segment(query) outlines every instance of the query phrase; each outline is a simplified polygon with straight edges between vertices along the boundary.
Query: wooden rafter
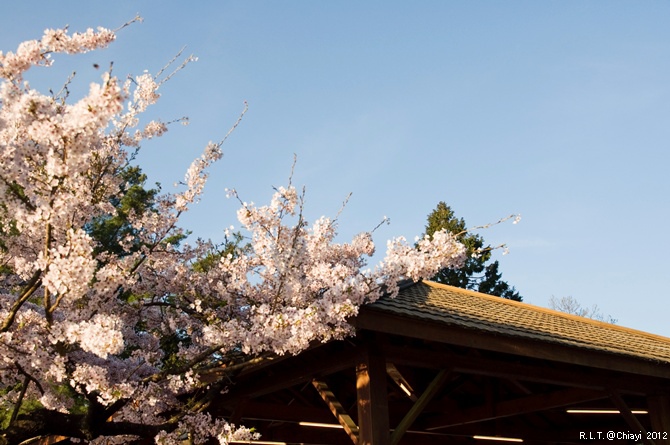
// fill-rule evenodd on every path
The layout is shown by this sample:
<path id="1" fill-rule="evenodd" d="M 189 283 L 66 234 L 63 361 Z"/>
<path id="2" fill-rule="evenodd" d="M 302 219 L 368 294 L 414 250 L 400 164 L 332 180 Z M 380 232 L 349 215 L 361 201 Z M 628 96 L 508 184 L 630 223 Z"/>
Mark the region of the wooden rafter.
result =
<path id="1" fill-rule="evenodd" d="M 453 372 L 516 380 L 522 382 L 533 382 L 605 391 L 609 388 L 613 388 L 633 394 L 642 395 L 653 392 L 659 385 L 668 384 L 655 378 L 644 379 L 638 375 L 634 380 L 628 375 L 623 375 L 607 372 L 590 372 L 585 368 L 579 368 L 581 372 L 567 371 L 569 367 L 562 368 L 558 366 L 549 367 L 544 364 L 533 364 L 526 362 L 507 362 L 494 358 L 471 356 L 466 356 L 444 351 L 424 350 L 417 348 L 409 348 L 383 345 L 384 353 L 387 359 L 399 365 L 425 367 L 431 369 L 440 369 L 453 366 Z"/>
<path id="2" fill-rule="evenodd" d="M 358 353 L 352 350 L 332 348 L 332 344 L 304 352 L 298 357 L 289 357 L 277 362 L 271 367 L 256 369 L 252 368 L 236 376 L 236 384 L 226 395 L 226 400 L 237 400 L 241 398 L 257 397 L 290 387 L 294 385 L 308 383 L 317 375 L 323 376 L 335 373 L 343 370 L 350 369 L 354 366 L 355 357 Z M 269 374 L 270 378 L 266 378 Z"/>
<path id="3" fill-rule="evenodd" d="M 386 365 L 386 371 L 389 376 L 407 396 L 411 401 L 416 402 L 418 398 L 415 393 L 412 387 L 402 375 L 393 363 L 387 362 Z"/>
<path id="4" fill-rule="evenodd" d="M 331 412 L 338 422 L 343 428 L 354 444 L 358 444 L 359 434 L 359 428 L 341 404 L 325 382 L 314 379 L 312 383 L 314 387 L 324 401 L 328 406 Z"/>
<path id="5" fill-rule="evenodd" d="M 633 373 L 643 376 L 650 376 L 670 379 L 670 367 L 657 364 L 650 361 L 631 357 L 616 356 L 602 351 L 578 349 L 561 344 L 554 344 L 549 348 L 545 342 L 528 338 L 491 335 L 487 332 L 465 329 L 455 326 L 404 317 L 364 306 L 352 323 L 359 329 L 364 329 L 382 333 L 399 335 L 428 341 L 443 342 L 447 337 L 450 344 L 478 349 L 512 354 L 593 368 Z"/>
<path id="6" fill-rule="evenodd" d="M 616 391 L 612 391 L 610 395 L 611 398 L 616 407 L 617 407 L 631 429 L 638 431 L 642 434 L 641 440 L 648 445 L 655 445 L 654 441 L 648 438 L 647 431 L 637 418 L 632 412 L 621 396 Z"/>
<path id="7" fill-rule="evenodd" d="M 440 370 L 436 376 L 413 405 L 409 412 L 405 416 L 394 430 L 390 439 L 391 445 L 397 445 L 406 432 L 419 415 L 442 387 L 449 375 L 449 370 Z"/>
<path id="8" fill-rule="evenodd" d="M 426 430 L 431 431 L 461 425 L 486 421 L 555 408 L 606 398 L 609 394 L 598 391 L 575 389 L 571 388 L 546 394 L 538 394 L 500 402 L 493 406 L 485 405 L 480 407 L 463 410 L 434 419 L 425 425 Z"/>
<path id="9" fill-rule="evenodd" d="M 324 409 L 317 409 L 313 406 L 302 406 L 298 404 L 288 405 L 281 403 L 250 400 L 245 403 L 243 414 L 237 424 L 245 424 L 245 420 L 249 419 L 267 421 L 271 422 L 274 421 L 296 423 L 302 422 L 321 423 L 328 423 L 333 421 L 333 417 L 331 413 Z"/>

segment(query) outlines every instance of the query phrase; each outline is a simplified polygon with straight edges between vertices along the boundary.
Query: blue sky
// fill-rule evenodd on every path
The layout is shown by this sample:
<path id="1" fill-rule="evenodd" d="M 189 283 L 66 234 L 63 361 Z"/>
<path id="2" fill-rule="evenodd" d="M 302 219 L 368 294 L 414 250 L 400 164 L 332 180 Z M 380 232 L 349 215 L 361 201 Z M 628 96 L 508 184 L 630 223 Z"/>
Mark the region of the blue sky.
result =
<path id="1" fill-rule="evenodd" d="M 354 193 L 340 220 L 341 240 L 374 227 L 386 214 L 392 221 L 374 234 L 382 249 L 386 239 L 400 234 L 412 239 L 423 231 L 427 214 L 443 200 L 471 225 L 485 224 L 514 212 L 524 215 L 520 225 L 503 225 L 481 232 L 489 244 L 508 243 L 511 254 L 499 257 L 504 278 L 521 292 L 526 302 L 546 307 L 551 296 L 572 296 L 586 306 L 597 305 L 625 326 L 669 336 L 667 279 L 670 266 L 668 147 L 670 140 L 670 3 L 658 1 L 559 1 L 291 2 L 225 1 L 194 2 L 164 1 L 47 1 L 11 2 L 0 6 L 0 50 L 13 50 L 20 41 L 39 37 L 44 29 L 69 25 L 72 31 L 98 26 L 116 28 L 139 13 L 145 21 L 124 29 L 109 50 L 80 57 L 56 59 L 56 68 L 34 73 L 33 84 L 59 88 L 70 70 L 78 71 L 75 83 L 85 86 L 102 75 L 92 64 L 107 67 L 112 60 L 117 76 L 158 70 L 182 47 L 200 58 L 166 85 L 154 114 L 167 121 L 188 114 L 192 125 L 172 127 L 165 137 L 144 146 L 138 160 L 153 181 L 160 181 L 168 192 L 208 141 L 221 139 L 248 100 L 250 112 L 224 147 L 225 158 L 215 166 L 204 199 L 182 222 L 197 235 L 220 240 L 223 228 L 234 225 L 235 202 L 224 198 L 224 187 L 235 187 L 245 201 L 269 202 L 273 187 L 286 183 L 294 153 L 299 157 L 293 182 L 307 187 L 307 216 L 312 220 L 323 214 L 334 216 L 349 192 Z"/>

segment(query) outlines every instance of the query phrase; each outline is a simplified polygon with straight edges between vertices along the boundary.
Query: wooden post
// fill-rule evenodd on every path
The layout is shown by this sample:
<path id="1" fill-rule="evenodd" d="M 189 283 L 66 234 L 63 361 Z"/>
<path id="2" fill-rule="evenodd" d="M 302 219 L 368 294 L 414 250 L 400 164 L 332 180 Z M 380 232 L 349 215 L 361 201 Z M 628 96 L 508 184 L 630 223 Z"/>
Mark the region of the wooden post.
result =
<path id="1" fill-rule="evenodd" d="M 390 438 L 386 368 L 384 356 L 368 348 L 364 348 L 356 367 L 356 377 L 358 408 L 358 422 L 359 432 L 358 445 L 390 445 Z"/>
<path id="2" fill-rule="evenodd" d="M 670 397 L 666 395 L 653 395 L 647 397 L 648 409 L 652 427 L 652 433 L 654 436 L 654 440 L 657 445 L 670 445 Z"/>

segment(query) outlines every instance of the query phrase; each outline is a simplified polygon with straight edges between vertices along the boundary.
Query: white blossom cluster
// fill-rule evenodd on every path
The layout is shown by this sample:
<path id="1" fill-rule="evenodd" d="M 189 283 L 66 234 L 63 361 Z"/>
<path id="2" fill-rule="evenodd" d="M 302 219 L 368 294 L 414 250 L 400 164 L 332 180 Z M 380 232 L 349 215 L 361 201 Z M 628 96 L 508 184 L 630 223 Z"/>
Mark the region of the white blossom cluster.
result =
<path id="1" fill-rule="evenodd" d="M 353 332 L 348 322 L 362 304 L 374 301 L 385 292 L 396 295 L 398 280 L 427 278 L 443 267 L 458 267 L 464 259 L 464 247 L 445 231 L 419 241 L 417 249 L 400 238 L 389 242 L 385 260 L 368 270 L 366 260 L 375 252 L 371 233 L 361 233 L 348 243 L 335 243 L 337 224 L 324 216 L 310 225 L 303 217 L 303 198 L 292 185 L 277 188 L 268 206 L 242 203 L 238 215 L 247 245 L 219 253 L 214 243 L 178 244 L 184 233 L 177 225 L 179 216 L 198 200 L 207 180 L 207 169 L 222 156 L 219 143 L 210 144 L 188 169 L 180 193 L 156 195 L 150 210 L 123 212 L 117 205 L 129 190 L 121 174 L 129 165 L 130 154 L 143 140 L 162 136 L 168 127 L 159 121 L 142 123 L 142 113 L 159 99 L 160 79 L 146 73 L 123 83 L 108 73 L 79 101 L 69 104 L 67 96 L 42 95 L 24 82 L 24 72 L 34 65 L 49 66 L 57 53 L 79 53 L 102 48 L 114 40 L 114 33 L 105 29 L 70 35 L 66 30 L 47 30 L 42 39 L 21 44 L 16 52 L 0 54 L 0 408 L 12 413 L 28 401 L 40 402 L 39 409 L 80 419 L 82 411 L 106 416 L 101 421 L 57 424 L 50 432 L 90 443 L 120 443 L 144 433 L 152 425 L 157 444 L 177 444 L 186 433 L 195 444 L 217 437 L 220 442 L 257 439 L 257 433 L 211 418 L 204 405 L 188 404 L 180 396 L 197 388 L 202 395 L 222 388 L 200 382 L 199 373 L 226 360 L 227 354 L 298 353 L 312 342 L 340 338 Z M 93 235 L 93 223 L 124 217 L 127 229 L 113 247 Z M 17 429 L 9 440 L 28 440 L 30 432 Z"/>

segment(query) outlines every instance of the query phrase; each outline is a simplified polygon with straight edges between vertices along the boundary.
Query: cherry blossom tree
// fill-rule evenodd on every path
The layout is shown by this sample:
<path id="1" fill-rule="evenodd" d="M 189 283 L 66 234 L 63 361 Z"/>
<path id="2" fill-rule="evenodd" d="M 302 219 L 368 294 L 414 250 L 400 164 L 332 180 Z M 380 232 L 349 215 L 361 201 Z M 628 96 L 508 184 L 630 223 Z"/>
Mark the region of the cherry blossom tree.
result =
<path id="1" fill-rule="evenodd" d="M 162 121 L 143 122 L 143 112 L 157 101 L 168 71 L 121 80 L 108 71 L 79 101 L 71 101 L 66 90 L 45 95 L 31 88 L 23 76 L 31 67 L 48 67 L 59 54 L 74 54 L 103 49 L 114 41 L 116 32 L 101 28 L 73 34 L 66 30 L 47 30 L 40 39 L 22 43 L 15 52 L 0 53 L 0 443 L 17 444 L 39 436 L 62 435 L 83 443 L 128 443 L 152 437 L 158 444 L 176 444 L 186 434 L 196 445 L 216 437 L 222 444 L 236 438 L 252 438 L 256 433 L 211 417 L 207 412 L 213 398 L 225 390 L 225 381 L 201 383 L 200 377 L 206 370 L 268 354 L 296 354 L 314 342 L 341 338 L 354 333 L 346 320 L 356 315 L 359 307 L 385 294 L 396 295 L 400 278 L 416 280 L 434 275 L 439 269 L 462 265 L 464 248 L 445 230 L 417 242 L 418 249 L 401 238 L 388 241 L 386 257 L 374 268 L 365 264 L 375 249 L 370 233 L 361 233 L 347 243 L 335 243 L 337 221 L 323 217 L 310 224 L 303 217 L 304 195 L 292 184 L 276 188 L 269 205 L 259 206 L 241 201 L 233 190 L 228 192 L 240 202 L 238 214 L 243 242 L 222 247 L 203 240 L 188 245 L 177 221 L 201 195 L 210 165 L 220 159 L 222 142 L 210 143 L 186 171 L 182 189 L 173 194 L 145 190 L 145 206 L 120 205 L 143 184 L 131 157 L 143 141 L 161 136 L 169 127 Z M 111 242 L 96 229 L 107 223 L 115 224 Z M 192 59 L 174 62 L 177 71 Z"/>

